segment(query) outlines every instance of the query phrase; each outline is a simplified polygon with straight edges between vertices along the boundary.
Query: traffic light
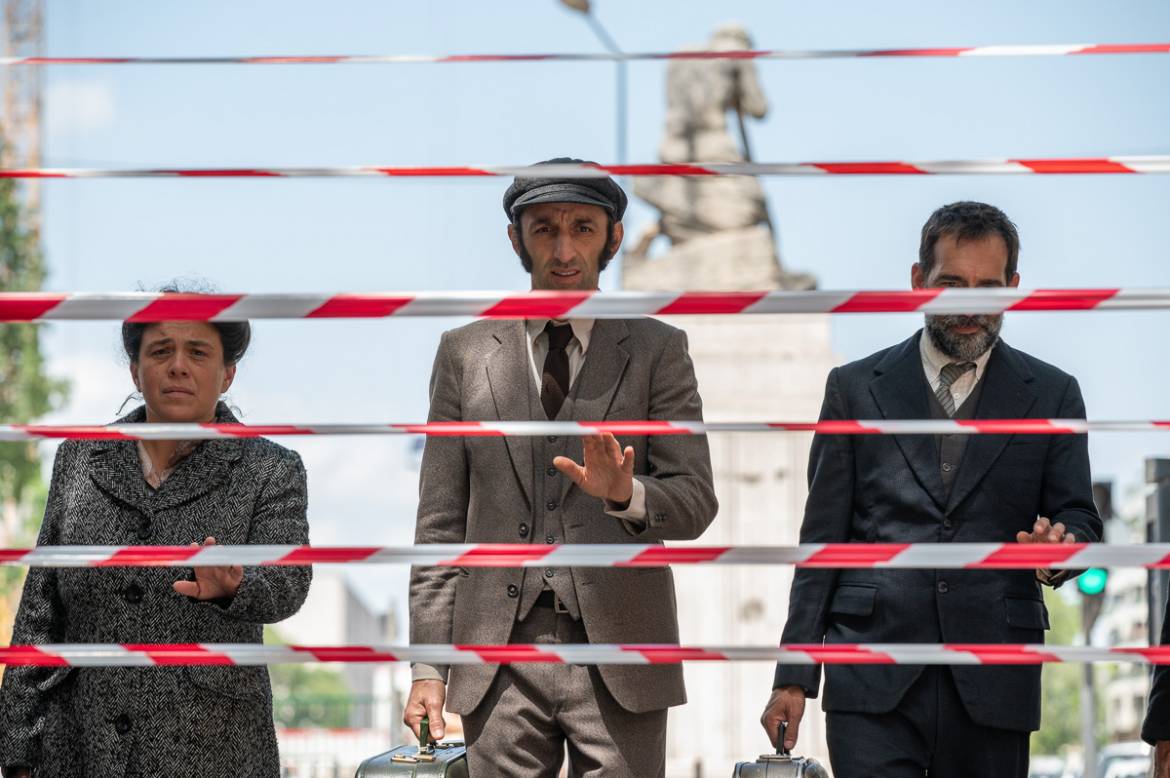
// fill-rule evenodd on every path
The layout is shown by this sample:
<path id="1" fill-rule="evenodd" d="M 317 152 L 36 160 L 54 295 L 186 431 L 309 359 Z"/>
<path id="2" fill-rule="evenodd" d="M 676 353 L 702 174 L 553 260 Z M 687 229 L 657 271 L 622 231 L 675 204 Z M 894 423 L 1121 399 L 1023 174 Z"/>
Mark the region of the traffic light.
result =
<path id="1" fill-rule="evenodd" d="M 1078 588 L 1082 595 L 1089 596 L 1097 596 L 1102 594 L 1105 590 L 1108 577 L 1108 570 L 1101 568 L 1089 568 L 1082 573 L 1077 579 Z"/>

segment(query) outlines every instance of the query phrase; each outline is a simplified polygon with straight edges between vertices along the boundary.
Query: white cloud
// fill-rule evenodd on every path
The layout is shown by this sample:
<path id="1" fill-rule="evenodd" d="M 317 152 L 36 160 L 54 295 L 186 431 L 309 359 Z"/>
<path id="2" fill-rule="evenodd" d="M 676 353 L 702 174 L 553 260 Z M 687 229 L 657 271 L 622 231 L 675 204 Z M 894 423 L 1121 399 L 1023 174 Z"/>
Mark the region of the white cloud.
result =
<path id="1" fill-rule="evenodd" d="M 49 135 L 76 135 L 103 130 L 113 125 L 116 117 L 116 103 L 112 87 L 108 82 L 96 80 L 64 80 L 51 83 L 47 91 L 45 103 Z"/>

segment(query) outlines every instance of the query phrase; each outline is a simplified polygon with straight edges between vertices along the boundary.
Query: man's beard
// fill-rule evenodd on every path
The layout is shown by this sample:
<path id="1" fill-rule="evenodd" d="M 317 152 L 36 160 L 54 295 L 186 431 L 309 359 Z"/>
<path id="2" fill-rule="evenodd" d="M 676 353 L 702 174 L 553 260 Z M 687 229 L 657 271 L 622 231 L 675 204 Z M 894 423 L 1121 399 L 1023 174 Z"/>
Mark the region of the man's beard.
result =
<path id="1" fill-rule="evenodd" d="M 976 360 L 990 349 L 997 342 L 1003 321 L 1003 314 L 970 316 L 960 315 L 926 315 L 926 330 L 932 342 L 938 350 L 955 361 L 963 362 Z M 960 334 L 953 332 L 951 327 L 978 326 L 980 331 L 970 334 Z"/>

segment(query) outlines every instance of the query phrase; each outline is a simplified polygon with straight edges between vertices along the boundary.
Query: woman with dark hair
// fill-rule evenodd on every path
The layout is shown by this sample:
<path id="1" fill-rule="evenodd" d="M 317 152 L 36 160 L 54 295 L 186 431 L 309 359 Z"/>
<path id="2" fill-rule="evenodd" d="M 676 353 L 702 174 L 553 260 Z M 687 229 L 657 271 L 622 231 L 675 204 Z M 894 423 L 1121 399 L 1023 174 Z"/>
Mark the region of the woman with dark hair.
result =
<path id="1" fill-rule="evenodd" d="M 98 667 L 12 667 L 0 686 L 0 764 L 4 777 L 279 776 L 269 676 L 265 667 L 193 666 L 140 668 Z M 306 476 L 298 454 L 262 439 L 221 439 L 208 441 L 69 440 L 57 451 L 39 545 L 306 544 Z M 295 614 L 307 596 L 312 570 L 307 567 L 226 567 L 33 569 L 27 578 L 14 629 L 13 644 L 76 643 L 261 643 L 263 626 Z M 119 423 L 236 422 L 220 397 L 231 385 L 251 337 L 248 323 L 165 322 L 123 324 L 122 335 L 133 381 L 145 402 Z"/>

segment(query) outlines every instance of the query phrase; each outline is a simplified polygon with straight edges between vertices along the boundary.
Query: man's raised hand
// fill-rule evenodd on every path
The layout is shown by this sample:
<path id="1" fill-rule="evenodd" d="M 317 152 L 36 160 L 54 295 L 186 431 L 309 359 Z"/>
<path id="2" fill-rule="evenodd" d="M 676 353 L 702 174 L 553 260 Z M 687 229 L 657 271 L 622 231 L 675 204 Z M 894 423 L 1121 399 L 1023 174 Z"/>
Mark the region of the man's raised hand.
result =
<path id="1" fill-rule="evenodd" d="M 1017 542 L 1022 543 L 1072 543 L 1077 542 L 1072 532 L 1067 532 L 1065 526 L 1059 522 L 1052 524 L 1048 518 L 1040 517 L 1036 521 L 1031 532 L 1021 531 L 1017 533 Z"/>
<path id="2" fill-rule="evenodd" d="M 628 445 L 623 451 L 612 433 L 583 437 L 583 467 L 567 457 L 557 456 L 552 464 L 587 494 L 604 499 L 616 504 L 628 504 L 633 493 L 634 449 Z"/>

